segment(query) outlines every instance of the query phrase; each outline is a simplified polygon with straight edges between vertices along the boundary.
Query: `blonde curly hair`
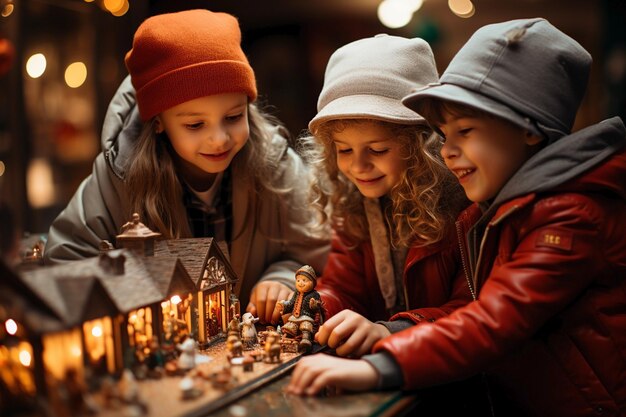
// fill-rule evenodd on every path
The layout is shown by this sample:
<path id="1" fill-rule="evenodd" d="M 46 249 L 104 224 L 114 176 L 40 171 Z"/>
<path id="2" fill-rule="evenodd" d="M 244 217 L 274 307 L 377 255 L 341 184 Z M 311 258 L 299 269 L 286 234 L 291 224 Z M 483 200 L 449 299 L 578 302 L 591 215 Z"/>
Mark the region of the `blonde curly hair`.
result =
<path id="1" fill-rule="evenodd" d="M 378 123 L 390 132 L 402 146 L 402 156 L 407 162 L 407 167 L 400 180 L 392 189 L 389 196 L 391 203 L 387 208 L 385 216 L 393 247 L 410 246 L 425 246 L 439 241 L 449 232 L 458 214 L 468 203 L 457 180 L 444 164 L 439 154 L 441 140 L 429 127 L 422 125 L 406 125 L 367 119 L 341 119 L 329 121 L 319 126 L 313 134 L 309 133 L 298 139 L 299 151 L 306 159 L 314 171 L 314 181 L 310 195 L 310 202 L 317 210 L 320 227 L 328 222 L 355 246 L 362 241 L 369 240 L 369 228 L 363 205 L 363 197 L 356 186 L 343 175 L 337 166 L 337 152 L 332 136 L 347 127 L 367 123 Z"/>

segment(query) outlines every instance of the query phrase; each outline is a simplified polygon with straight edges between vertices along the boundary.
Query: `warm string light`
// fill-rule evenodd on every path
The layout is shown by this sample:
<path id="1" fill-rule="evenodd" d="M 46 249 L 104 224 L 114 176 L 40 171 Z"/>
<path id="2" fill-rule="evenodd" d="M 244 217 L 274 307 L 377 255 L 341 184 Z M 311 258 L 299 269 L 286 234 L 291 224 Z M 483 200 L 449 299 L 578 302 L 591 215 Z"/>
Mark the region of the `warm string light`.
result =
<path id="1" fill-rule="evenodd" d="M 67 67 L 65 73 L 65 81 L 67 85 L 71 88 L 77 88 L 81 86 L 86 81 L 87 75 L 87 69 L 86 65 L 82 62 L 74 62 Z"/>
<path id="2" fill-rule="evenodd" d="M 5 323 L 5 328 L 8 334 L 13 335 L 15 335 L 17 332 L 18 326 L 16 322 L 12 319 L 8 319 Z"/>
<path id="3" fill-rule="evenodd" d="M 67 66 L 64 74 L 65 84 L 71 88 L 77 88 L 83 85 L 87 79 L 88 73 L 86 65 L 80 61 L 71 63 Z M 36 79 L 43 76 L 47 68 L 47 57 L 42 53 L 35 53 L 29 57 L 26 63 L 26 72 L 31 78 Z"/>
<path id="4" fill-rule="evenodd" d="M 392 29 L 404 27 L 412 20 L 414 14 L 422 7 L 424 0 L 382 0 L 378 7 L 377 12 L 378 17 L 381 23 L 387 27 Z M 448 5 L 451 11 L 457 16 L 464 18 L 472 17 L 475 13 L 475 7 L 471 0 L 448 0 Z"/>
<path id="5" fill-rule="evenodd" d="M 129 8 L 129 4 L 128 0 L 103 0 L 101 7 L 105 10 L 112 14 L 112 15 L 117 17 L 122 16 L 128 12 Z"/>
<path id="6" fill-rule="evenodd" d="M 41 208 L 50 206 L 54 203 L 55 197 L 55 189 L 53 179 L 52 167 L 47 159 L 43 158 L 35 158 L 30 161 L 27 170 L 26 180 L 27 190 L 27 194 L 28 200 L 32 207 L 37 208 Z"/>
<path id="7" fill-rule="evenodd" d="M 471 0 L 448 0 L 448 5 L 451 11 L 456 15 L 462 18 L 468 18 L 473 16 L 475 12 L 475 7 Z"/>
<path id="8" fill-rule="evenodd" d="M 30 353 L 26 350 L 21 350 L 19 353 L 19 360 L 22 365 L 26 367 L 29 367 L 31 363 L 32 357 Z"/>
<path id="9" fill-rule="evenodd" d="M 106 11 L 112 14 L 113 16 L 120 17 L 124 15 L 129 11 L 130 5 L 128 0 L 102 0 L 98 2 L 101 8 Z M 13 12 L 15 8 L 14 1 L 12 0 L 0 0 L 0 16 L 5 17 L 9 17 Z M 85 3 L 95 3 L 95 0 L 84 0 Z M 407 0 L 410 1 L 417 1 L 415 0 Z"/>
<path id="10" fill-rule="evenodd" d="M 42 53 L 36 53 L 29 57 L 26 63 L 26 71 L 29 76 L 34 79 L 41 77 L 45 71 L 47 66 L 47 61 L 45 55 Z"/>
<path id="11" fill-rule="evenodd" d="M 2 4 L 0 2 L 0 16 L 4 17 L 8 17 L 13 13 L 14 9 L 14 5 L 12 1 L 13 0 L 9 0 Z"/>
<path id="12" fill-rule="evenodd" d="M 377 12 L 378 17 L 382 24 L 390 28 L 398 28 L 406 26 L 411 21 L 413 14 L 419 10 L 422 6 L 424 0 L 384 0 L 379 4 Z"/>

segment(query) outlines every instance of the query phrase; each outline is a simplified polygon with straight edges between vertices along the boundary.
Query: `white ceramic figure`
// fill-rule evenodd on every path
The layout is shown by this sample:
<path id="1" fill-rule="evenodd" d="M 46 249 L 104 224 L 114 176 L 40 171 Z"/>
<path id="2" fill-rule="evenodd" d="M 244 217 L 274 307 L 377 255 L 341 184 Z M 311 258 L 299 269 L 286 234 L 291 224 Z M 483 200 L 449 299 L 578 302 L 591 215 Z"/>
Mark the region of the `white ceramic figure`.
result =
<path id="1" fill-rule="evenodd" d="M 243 343 L 246 348 L 252 348 L 257 342 L 257 331 L 254 323 L 258 322 L 260 318 L 256 318 L 250 313 L 248 312 L 243 314 L 242 321 L 240 325 L 242 329 L 241 332 L 241 338 Z"/>
<path id="2" fill-rule="evenodd" d="M 192 338 L 186 338 L 183 343 L 177 345 L 177 348 L 182 352 L 178 358 L 177 364 L 179 370 L 186 371 L 190 370 L 194 368 L 196 363 L 195 359 L 196 343 Z"/>

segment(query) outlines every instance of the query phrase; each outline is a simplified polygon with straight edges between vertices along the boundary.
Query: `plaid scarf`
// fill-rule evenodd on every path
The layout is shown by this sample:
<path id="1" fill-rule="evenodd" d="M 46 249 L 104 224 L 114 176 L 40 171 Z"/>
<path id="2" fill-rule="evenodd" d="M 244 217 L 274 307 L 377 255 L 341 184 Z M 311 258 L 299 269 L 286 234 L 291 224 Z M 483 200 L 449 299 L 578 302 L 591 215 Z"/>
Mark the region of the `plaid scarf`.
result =
<path id="1" fill-rule="evenodd" d="M 208 206 L 202 201 L 198 197 L 184 182 L 183 185 L 183 203 L 186 208 L 190 228 L 194 237 L 212 237 L 217 241 L 224 241 L 230 244 L 232 221 L 232 186 L 230 170 L 226 170 L 223 175 L 219 190 L 214 199 L 212 206 Z"/>

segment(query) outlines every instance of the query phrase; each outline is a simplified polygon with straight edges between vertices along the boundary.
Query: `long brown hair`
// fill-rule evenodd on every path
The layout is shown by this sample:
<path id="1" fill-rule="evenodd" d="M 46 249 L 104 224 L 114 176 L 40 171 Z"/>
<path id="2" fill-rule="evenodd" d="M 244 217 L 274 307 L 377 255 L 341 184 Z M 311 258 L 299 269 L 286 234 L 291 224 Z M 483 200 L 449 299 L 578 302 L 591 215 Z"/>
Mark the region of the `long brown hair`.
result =
<path id="1" fill-rule="evenodd" d="M 154 119 L 145 123 L 135 146 L 134 157 L 128 169 L 125 180 L 128 186 L 131 211 L 139 213 L 142 222 L 152 229 L 161 233 L 167 238 L 191 237 L 191 232 L 188 222 L 180 219 L 187 219 L 187 213 L 182 201 L 182 188 L 173 157 L 174 150 L 165 132 L 159 134 L 155 133 Z M 238 170 L 249 178 L 250 192 L 257 192 L 263 188 L 277 194 L 289 193 L 295 185 L 290 184 L 278 186 L 275 175 L 280 158 L 276 158 L 273 137 L 278 133 L 285 137 L 286 131 L 275 118 L 259 109 L 256 104 L 252 103 L 248 105 L 248 120 L 250 127 L 250 135 L 248 141 L 233 159 L 232 164 L 246 168 Z"/>

